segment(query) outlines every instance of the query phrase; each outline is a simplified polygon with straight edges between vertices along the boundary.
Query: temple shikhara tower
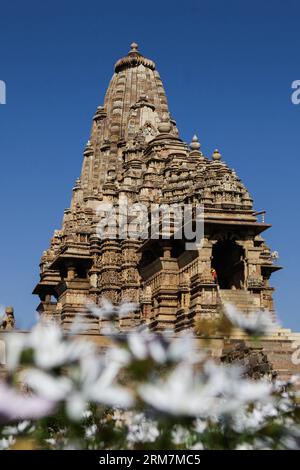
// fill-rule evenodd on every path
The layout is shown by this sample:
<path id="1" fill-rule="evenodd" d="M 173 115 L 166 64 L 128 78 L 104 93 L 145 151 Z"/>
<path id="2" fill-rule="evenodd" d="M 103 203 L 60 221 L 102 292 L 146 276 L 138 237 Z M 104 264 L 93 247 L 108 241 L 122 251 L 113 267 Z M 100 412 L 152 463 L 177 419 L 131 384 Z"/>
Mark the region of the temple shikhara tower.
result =
<path id="1" fill-rule="evenodd" d="M 40 297 L 39 313 L 42 317 L 53 318 L 67 329 L 77 315 L 82 315 L 90 332 L 99 332 L 99 320 L 88 313 L 87 303 L 99 304 L 104 297 L 115 303 L 130 301 L 138 303 L 140 308 L 121 320 L 121 327 L 128 328 L 145 322 L 154 330 L 191 328 L 200 318 L 211 318 L 217 315 L 223 302 L 230 301 L 243 311 L 273 309 L 271 274 L 279 268 L 273 263 L 277 253 L 272 254 L 261 235 L 270 226 L 263 221 L 263 214 L 255 211 L 251 197 L 234 170 L 229 167 L 218 150 L 214 150 L 210 157 L 203 155 L 197 136 L 192 137 L 189 145 L 182 141 L 174 119 L 170 112 L 164 88 L 155 63 L 140 53 L 137 44 L 133 43 L 128 54 L 117 62 L 102 105 L 98 107 L 93 118 L 91 134 L 83 154 L 82 171 L 74 186 L 70 208 L 65 211 L 61 229 L 55 231 L 49 249 L 43 253 L 40 266 L 40 281 L 33 292 Z M 103 219 L 103 206 L 114 207 L 120 217 L 120 200 L 126 200 L 130 206 L 139 203 L 150 210 L 150 206 L 188 205 L 193 208 L 204 207 L 204 229 L 201 243 L 193 249 L 187 249 L 185 237 L 177 238 L 174 226 L 171 237 L 150 237 L 151 222 L 147 230 L 148 236 L 139 237 L 136 226 L 136 236 L 99 236 L 99 225 Z"/>

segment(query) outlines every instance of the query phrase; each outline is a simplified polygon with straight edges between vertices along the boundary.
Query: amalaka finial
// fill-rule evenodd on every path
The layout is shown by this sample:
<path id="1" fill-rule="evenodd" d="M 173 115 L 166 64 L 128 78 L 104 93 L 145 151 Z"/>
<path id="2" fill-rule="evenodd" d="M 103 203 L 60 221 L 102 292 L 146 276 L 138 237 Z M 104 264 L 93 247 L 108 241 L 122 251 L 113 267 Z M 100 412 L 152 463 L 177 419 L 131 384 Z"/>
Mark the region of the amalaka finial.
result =
<path id="1" fill-rule="evenodd" d="M 130 48 L 130 52 L 138 52 L 138 44 L 136 42 L 132 42 L 134 43 L 131 43 Z"/>
<path id="2" fill-rule="evenodd" d="M 192 143 L 191 141 L 190 146 L 191 150 L 194 150 L 199 151 L 199 150 L 201 146 L 201 144 L 199 143 L 197 135 L 195 134 L 192 139 Z"/>
<path id="3" fill-rule="evenodd" d="M 221 159 L 221 154 L 218 149 L 215 149 L 212 155 L 212 159 L 215 161 L 220 161 Z"/>
<path id="4" fill-rule="evenodd" d="M 122 70 L 134 67 L 139 67 L 137 66 L 142 65 L 152 70 L 155 70 L 155 63 L 151 60 L 145 57 L 139 52 L 138 47 L 138 43 L 134 42 L 130 45 L 130 49 L 126 56 L 118 60 L 115 65 L 115 72 L 117 73 Z"/>
<path id="5" fill-rule="evenodd" d="M 161 122 L 159 123 L 157 127 L 160 134 L 166 134 L 170 133 L 172 127 L 170 122 L 171 121 L 166 118 L 163 118 Z"/>

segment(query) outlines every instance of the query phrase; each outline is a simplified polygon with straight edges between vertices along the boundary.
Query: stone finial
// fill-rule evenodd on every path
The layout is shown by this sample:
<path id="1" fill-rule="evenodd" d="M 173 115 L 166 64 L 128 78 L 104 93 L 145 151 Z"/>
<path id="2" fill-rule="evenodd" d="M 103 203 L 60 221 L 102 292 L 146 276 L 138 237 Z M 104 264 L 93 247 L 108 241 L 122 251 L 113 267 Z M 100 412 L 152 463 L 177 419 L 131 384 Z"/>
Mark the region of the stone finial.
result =
<path id="1" fill-rule="evenodd" d="M 104 106 L 98 106 L 95 114 L 93 118 L 94 121 L 96 121 L 104 119 L 106 116 L 107 115 Z"/>
<path id="2" fill-rule="evenodd" d="M 143 65 L 148 68 L 152 70 L 155 70 L 155 64 L 152 60 L 148 59 L 141 54 L 138 49 L 138 44 L 134 42 L 130 45 L 130 50 L 125 57 L 123 57 L 116 62 L 115 67 L 115 72 L 118 73 L 119 71 L 134 67 L 138 67 L 139 65 Z"/>
<path id="3" fill-rule="evenodd" d="M 8 315 L 13 315 L 14 313 L 14 308 L 11 306 L 7 306 L 5 309 L 5 313 Z"/>
<path id="4" fill-rule="evenodd" d="M 143 92 L 140 96 L 138 101 L 147 101 L 145 102 L 149 101 L 149 99 L 148 95 L 147 95 L 144 93 Z"/>
<path id="5" fill-rule="evenodd" d="M 158 125 L 158 129 L 159 133 L 170 133 L 171 129 L 171 125 L 170 121 L 166 120 L 162 120 Z"/>
<path id="6" fill-rule="evenodd" d="M 215 149 L 212 155 L 212 159 L 215 161 L 220 161 L 221 159 L 221 154 L 218 149 Z"/>
<path id="7" fill-rule="evenodd" d="M 5 308 L 5 313 L 4 317 L 0 326 L 0 329 L 7 330 L 9 330 L 14 329 L 15 325 L 14 311 L 13 307 L 9 306 Z"/>
<path id="8" fill-rule="evenodd" d="M 130 52 L 136 52 L 134 53 L 138 52 L 138 44 L 136 42 L 132 42 L 134 43 L 131 43 L 130 48 Z"/>
<path id="9" fill-rule="evenodd" d="M 85 148 L 83 154 L 86 156 L 91 156 L 89 155 L 93 154 L 93 148 L 91 144 L 90 140 L 88 140 Z"/>
<path id="10" fill-rule="evenodd" d="M 201 144 L 199 143 L 197 135 L 195 134 L 192 139 L 192 143 L 191 141 L 190 146 L 191 150 L 195 150 L 199 151 L 199 150 L 201 146 Z"/>

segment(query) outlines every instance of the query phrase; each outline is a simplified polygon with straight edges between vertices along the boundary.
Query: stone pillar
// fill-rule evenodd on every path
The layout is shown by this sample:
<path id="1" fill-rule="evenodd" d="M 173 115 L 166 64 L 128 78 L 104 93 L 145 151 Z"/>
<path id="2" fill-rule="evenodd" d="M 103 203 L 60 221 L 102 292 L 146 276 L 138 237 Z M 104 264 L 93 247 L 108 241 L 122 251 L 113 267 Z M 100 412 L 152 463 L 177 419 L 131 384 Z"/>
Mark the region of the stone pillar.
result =
<path id="1" fill-rule="evenodd" d="M 99 330 L 98 319 L 90 314 L 88 312 L 87 304 L 90 300 L 89 296 L 90 284 L 89 279 L 74 278 L 63 281 L 57 286 L 58 300 L 58 304 L 61 311 L 61 317 L 62 325 L 65 330 L 68 330 L 76 318 L 82 318 L 82 323 L 83 321 L 87 332 L 98 332 Z"/>
<path id="2" fill-rule="evenodd" d="M 191 278 L 191 295 L 189 320 L 191 325 L 196 321 L 203 316 L 210 317 L 217 313 L 218 298 L 217 289 L 217 285 L 214 283 L 211 272 L 212 262 L 212 245 L 218 241 L 216 240 L 209 240 L 208 238 L 204 238 L 202 246 L 199 251 L 197 273 Z"/>
<path id="3" fill-rule="evenodd" d="M 121 294 L 120 302 L 131 302 L 136 303 L 139 307 L 140 301 L 140 276 L 138 270 L 138 259 L 140 255 L 137 251 L 140 245 L 139 240 L 129 239 L 121 240 L 122 263 L 121 278 Z M 120 326 L 122 329 L 136 327 L 140 322 L 140 311 L 139 309 L 128 314 L 128 316 L 120 319 Z"/>
<path id="4" fill-rule="evenodd" d="M 153 296 L 155 300 L 155 319 L 153 324 L 154 330 L 175 329 L 176 321 L 176 316 L 178 308 L 178 268 L 177 259 L 171 257 L 171 248 L 170 243 L 167 239 L 163 245 L 163 252 L 164 250 L 163 258 L 160 258 L 162 268 L 159 274 L 159 279 L 158 286 Z"/>
<path id="5" fill-rule="evenodd" d="M 120 276 L 120 245 L 118 240 L 114 239 L 107 239 L 102 241 L 99 263 L 99 276 L 98 280 L 99 296 L 99 301 L 101 304 L 101 299 L 106 299 L 115 305 L 118 305 L 120 301 L 121 281 Z M 101 321 L 100 327 L 105 322 Z"/>
<path id="6" fill-rule="evenodd" d="M 181 274 L 179 277 L 179 286 L 178 290 L 179 294 L 179 303 L 176 318 L 176 330 L 181 330 L 185 328 L 188 324 L 188 317 L 190 306 L 190 280 L 188 274 Z"/>
<path id="7" fill-rule="evenodd" d="M 152 290 L 150 286 L 146 286 L 143 291 L 141 298 L 140 305 L 141 303 L 141 322 L 144 323 L 148 324 L 151 322 L 153 313 L 152 310 Z"/>

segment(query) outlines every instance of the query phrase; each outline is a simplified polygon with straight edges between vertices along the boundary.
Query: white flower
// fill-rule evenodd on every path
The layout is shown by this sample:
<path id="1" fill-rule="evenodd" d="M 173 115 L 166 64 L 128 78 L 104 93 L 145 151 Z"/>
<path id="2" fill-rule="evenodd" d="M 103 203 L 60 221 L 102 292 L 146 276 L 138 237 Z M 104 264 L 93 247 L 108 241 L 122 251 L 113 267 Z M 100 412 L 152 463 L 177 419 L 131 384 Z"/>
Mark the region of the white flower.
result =
<path id="1" fill-rule="evenodd" d="M 97 430 L 97 426 L 98 425 L 94 424 L 90 426 L 85 428 L 85 434 L 86 438 L 93 438 L 95 435 Z"/>
<path id="2" fill-rule="evenodd" d="M 25 384 L 39 396 L 54 403 L 65 403 L 67 412 L 71 419 L 81 419 L 90 401 L 111 406 L 129 407 L 133 403 L 133 399 L 128 390 L 113 383 L 116 379 L 121 367 L 128 364 L 130 360 L 130 352 L 121 349 L 109 348 L 105 356 L 99 355 L 93 343 L 64 334 L 57 324 L 42 321 L 27 335 L 21 335 L 15 334 L 11 335 L 10 350 L 15 346 L 15 350 L 11 357 L 10 367 L 15 370 L 19 362 L 23 350 L 31 350 L 33 355 L 33 363 L 31 368 L 21 370 L 21 378 Z M 63 368 L 62 375 L 57 375 L 56 368 Z"/>
<path id="3" fill-rule="evenodd" d="M 68 332 L 68 334 L 73 335 L 77 335 L 83 333 L 85 333 L 88 329 L 88 328 L 84 319 L 81 315 L 76 315 L 74 320 L 72 323 Z"/>
<path id="4" fill-rule="evenodd" d="M 131 356 L 129 352 L 123 348 L 117 347 L 113 347 L 113 346 L 109 348 L 108 348 L 103 359 L 104 363 L 108 366 L 113 363 L 113 364 L 118 365 L 118 368 L 124 367 L 131 363 Z"/>
<path id="5" fill-rule="evenodd" d="M 57 402 L 62 400 L 71 392 L 72 388 L 72 381 L 68 377 L 64 376 L 56 377 L 50 374 L 40 370 L 36 369 L 28 369 L 23 372 L 21 376 L 24 382 L 28 387 L 36 392 L 40 396 L 52 401 L 53 402 Z"/>
<path id="6" fill-rule="evenodd" d="M 156 362 L 160 363 L 164 363 L 167 357 L 166 352 L 166 348 L 163 342 L 163 338 L 156 335 L 147 331 L 137 331 L 129 334 L 127 339 L 130 352 L 132 353 L 134 357 L 140 360 L 144 360 L 150 357 Z"/>
<path id="7" fill-rule="evenodd" d="M 52 446 L 54 446 L 58 443 L 57 442 L 54 438 L 48 438 L 50 439 L 45 439 L 45 442 Z"/>
<path id="8" fill-rule="evenodd" d="M 208 425 L 207 421 L 203 420 L 204 419 L 197 418 L 195 422 L 194 428 L 195 426 L 195 431 L 200 434 L 202 434 L 206 429 Z"/>
<path id="9" fill-rule="evenodd" d="M 191 450 L 204 450 L 204 447 L 202 443 L 200 442 L 198 442 L 194 444 L 190 447 L 188 448 Z"/>
<path id="10" fill-rule="evenodd" d="M 192 367 L 186 364 L 179 364 L 175 369 L 168 377 L 166 381 L 160 381 L 155 384 L 145 384 L 139 387 L 139 392 L 142 399 L 153 407 L 161 411 L 175 415 L 210 417 L 216 418 L 225 415 L 234 414 L 241 407 L 260 400 L 264 401 L 270 399 L 271 388 L 270 384 L 263 382 L 252 382 L 240 377 L 241 372 L 237 367 L 229 366 L 217 365 L 210 361 L 205 363 L 203 373 L 196 376 Z"/>
<path id="11" fill-rule="evenodd" d="M 6 342 L 7 353 L 6 356 L 6 366 L 9 371 L 13 371 L 19 366 L 21 355 L 27 344 L 27 334 L 19 333 L 11 333 L 7 335 L 5 340 Z"/>
<path id="12" fill-rule="evenodd" d="M 35 419 L 51 414 L 54 408 L 53 402 L 40 396 L 26 395 L 18 392 L 4 384 L 0 384 L 0 420 Z"/>
<path id="13" fill-rule="evenodd" d="M 147 419 L 143 413 L 131 413 L 126 415 L 125 422 L 128 427 L 128 431 L 127 438 L 128 442 L 137 443 L 142 442 L 154 442 L 159 435 L 159 431 L 157 425 L 157 423 L 153 420 Z"/>
<path id="14" fill-rule="evenodd" d="M 7 366 L 9 370 L 15 370 L 19 365 L 22 352 L 29 349 L 33 350 L 33 358 L 36 365 L 41 368 L 47 370 L 78 361 L 84 355 L 88 355 L 94 352 L 95 348 L 92 343 L 82 339 L 72 338 L 65 338 L 60 327 L 53 322 L 49 322 L 41 321 L 33 328 L 29 334 L 13 333 L 7 335 Z"/>
<path id="15" fill-rule="evenodd" d="M 263 403 L 257 402 L 253 408 L 247 409 L 241 406 L 240 410 L 236 410 L 233 422 L 232 427 L 235 431 L 241 433 L 246 431 L 249 432 L 253 432 L 257 431 L 263 427 L 266 423 L 269 418 L 275 418 L 278 414 L 278 412 L 272 403 Z"/>
<path id="16" fill-rule="evenodd" d="M 218 365 L 211 361 L 207 361 L 204 365 L 204 373 L 206 377 L 205 383 L 206 393 L 220 398 L 216 407 L 215 408 L 215 412 L 220 415 L 234 413 L 243 406 L 257 402 L 265 403 L 266 402 L 271 401 L 272 385 L 264 380 L 254 381 L 242 378 L 242 371 L 239 367 L 232 365 Z"/>
<path id="17" fill-rule="evenodd" d="M 238 311 L 235 306 L 229 303 L 225 303 L 225 308 L 224 306 L 225 313 L 228 318 L 233 325 L 243 330 L 250 335 L 259 336 L 272 334 L 279 326 L 275 321 L 270 312 L 264 311 L 251 312 L 247 314 Z"/>
<path id="18" fill-rule="evenodd" d="M 14 437 L 12 436 L 7 436 L 9 437 L 0 439 L 0 450 L 7 450 L 11 448 L 15 443 L 16 442 Z"/>
<path id="19" fill-rule="evenodd" d="M 36 326 L 34 327 L 28 338 L 28 346 L 33 348 L 34 352 L 34 357 L 36 365 L 41 368 L 47 370 L 78 361 L 81 357 L 93 353 L 95 349 L 92 343 L 86 341 L 81 339 L 72 339 L 68 338 L 68 340 L 63 337 L 63 332 L 59 326 L 52 322 L 41 322 Z"/>
<path id="20" fill-rule="evenodd" d="M 281 438 L 281 445 L 282 445 L 284 449 L 291 450 L 299 450 L 299 445 L 298 441 L 295 437 L 291 436 L 285 436 Z"/>
<path id="21" fill-rule="evenodd" d="M 186 361 L 190 363 L 200 362 L 205 356 L 205 354 L 196 350 L 195 336 L 189 332 L 180 333 L 177 337 L 174 338 L 174 333 L 168 331 L 161 335 L 154 334 L 147 329 L 143 328 L 128 334 L 127 338 L 129 350 L 136 359 L 143 360 L 150 358 L 159 364 L 162 364 L 168 361 L 173 362 Z"/>
<path id="22" fill-rule="evenodd" d="M 92 402 L 99 403 L 111 406 L 130 407 L 133 403 L 133 399 L 131 393 L 124 388 L 113 383 L 117 376 L 120 369 L 120 361 L 112 361 L 106 365 L 98 356 L 82 356 L 78 365 L 70 370 L 68 374 L 57 377 L 49 373 L 36 369 L 31 369 L 25 370 L 22 374 L 24 383 L 42 397 L 55 402 L 65 402 L 67 412 L 70 418 L 75 420 L 82 419 L 89 403 Z"/>
<path id="23" fill-rule="evenodd" d="M 187 428 L 184 427 L 179 425 L 175 425 L 172 431 L 172 440 L 174 444 L 178 445 L 183 444 L 187 444 L 187 442 L 190 436 L 190 433 Z"/>
<path id="24" fill-rule="evenodd" d="M 235 450 L 253 450 L 253 445 L 252 445 L 248 443 L 242 443 L 244 444 L 240 444 L 236 446 Z"/>
<path id="25" fill-rule="evenodd" d="M 99 307 L 94 304 L 88 304 L 87 306 L 92 315 L 101 319 L 108 320 L 118 317 L 122 318 L 123 317 L 128 316 L 128 314 L 134 311 L 138 308 L 137 304 L 130 302 L 125 302 L 119 306 L 114 305 L 108 300 L 102 297 L 101 302 L 101 306 Z"/>
<path id="26" fill-rule="evenodd" d="M 116 311 L 119 317 L 125 317 L 127 316 L 138 309 L 138 304 L 131 302 L 123 302 L 120 306 L 116 307 Z"/>
<path id="27" fill-rule="evenodd" d="M 54 410 L 63 408 L 70 420 L 83 420 L 85 438 L 82 443 L 78 435 L 69 436 L 68 421 L 58 430 L 51 430 L 44 442 L 56 448 L 97 448 L 99 442 L 95 439 L 98 427 L 108 424 L 118 430 L 120 435 L 127 431 L 126 440 L 122 443 L 129 448 L 141 447 L 145 443 L 154 443 L 165 431 L 165 423 L 170 423 L 168 431 L 176 445 L 195 450 L 203 450 L 206 436 L 213 430 L 221 438 L 228 428 L 241 436 L 238 449 L 259 448 L 297 448 L 300 432 L 293 418 L 295 394 L 290 391 L 285 382 L 271 383 L 263 380 L 254 381 L 243 378 L 241 369 L 233 365 L 218 364 L 205 358 L 194 336 L 189 331 L 175 336 L 172 331 L 157 335 L 144 328 L 117 336 L 115 342 L 123 345 L 119 349 L 111 343 L 104 353 L 100 353 L 95 345 L 72 335 L 79 332 L 76 324 L 71 334 L 65 333 L 55 323 L 38 323 L 30 334 L 8 334 L 10 372 L 17 369 L 23 351 L 32 352 L 26 356 L 27 361 L 33 360 L 26 370 L 24 361 L 20 372 L 13 377 L 30 388 L 30 394 L 24 395 L 0 383 L 0 421 L 14 420 L 12 424 L 1 429 L 0 448 L 11 448 L 17 435 L 31 433 L 34 427 L 31 420 L 52 414 Z M 124 367 L 134 368 L 136 361 L 150 360 L 154 363 L 153 374 L 146 374 L 151 378 L 141 384 L 135 380 L 121 386 L 118 381 Z M 246 327 L 253 335 L 266 331 L 266 322 L 261 320 L 262 311 L 252 318 L 237 313 L 229 307 L 230 314 Z M 107 301 L 97 312 L 101 318 L 114 319 L 118 316 L 132 312 L 132 304 L 114 307 Z M 105 412 L 96 425 L 89 405 L 94 403 L 110 407 L 114 410 L 108 417 Z M 267 437 L 265 430 L 271 421 L 281 428 L 280 437 Z M 157 378 L 157 370 L 162 370 L 161 377 Z M 237 447 L 234 439 L 231 447 Z"/>
<path id="28" fill-rule="evenodd" d="M 69 417 L 73 420 L 78 420 L 82 419 L 88 405 L 88 403 L 86 397 L 81 391 L 79 392 L 73 391 L 66 399 L 65 401 L 66 405 L 66 410 Z"/>
<path id="29" fill-rule="evenodd" d="M 92 417 L 93 416 L 93 412 L 92 414 L 91 410 L 88 410 L 84 411 L 82 418 L 84 419 L 88 419 Z"/>
<path id="30" fill-rule="evenodd" d="M 3 430 L 3 434 L 6 435 L 16 435 L 24 432 L 25 430 L 30 428 L 33 429 L 29 420 L 23 420 L 25 421 L 21 421 L 14 426 L 5 426 L 5 428 Z"/>
<path id="31" fill-rule="evenodd" d="M 101 319 L 111 319 L 115 314 L 114 306 L 111 302 L 104 298 L 102 298 L 101 303 L 101 307 L 96 306 L 96 305 L 91 303 L 87 305 L 87 306 L 89 310 L 92 315 Z"/>
<path id="32" fill-rule="evenodd" d="M 113 383 L 117 377 L 120 369 L 120 363 L 116 361 L 112 361 L 108 365 L 104 365 L 96 356 L 93 360 L 87 358 L 81 362 L 79 381 L 81 392 L 85 398 L 89 401 L 105 404 L 111 406 L 123 407 L 127 408 L 133 404 L 133 398 L 130 392 L 125 388 Z"/>
<path id="33" fill-rule="evenodd" d="M 207 403 L 204 403 L 201 394 L 201 390 L 194 388 L 193 379 L 193 372 L 191 367 L 181 364 L 171 373 L 165 382 L 160 382 L 156 384 L 144 384 L 139 387 L 139 393 L 142 399 L 153 407 L 161 411 L 175 415 L 179 415 L 196 416 L 204 413 L 207 408 Z"/>
<path id="34" fill-rule="evenodd" d="M 183 331 L 177 336 L 171 340 L 168 350 L 168 359 L 174 362 L 186 361 L 189 363 L 193 364 L 201 362 L 205 359 L 206 355 L 205 352 L 199 350 L 195 336 L 192 332 L 188 331 Z"/>

